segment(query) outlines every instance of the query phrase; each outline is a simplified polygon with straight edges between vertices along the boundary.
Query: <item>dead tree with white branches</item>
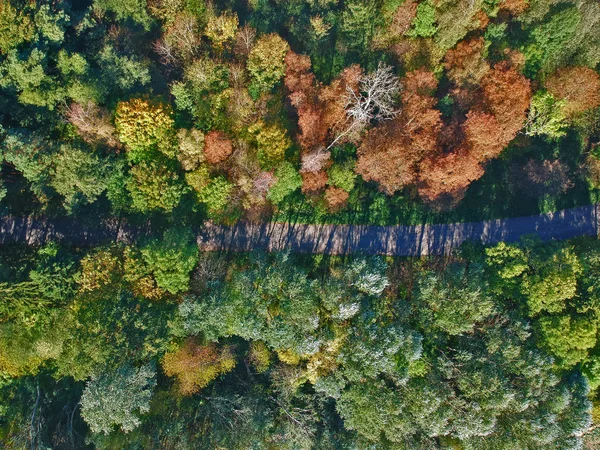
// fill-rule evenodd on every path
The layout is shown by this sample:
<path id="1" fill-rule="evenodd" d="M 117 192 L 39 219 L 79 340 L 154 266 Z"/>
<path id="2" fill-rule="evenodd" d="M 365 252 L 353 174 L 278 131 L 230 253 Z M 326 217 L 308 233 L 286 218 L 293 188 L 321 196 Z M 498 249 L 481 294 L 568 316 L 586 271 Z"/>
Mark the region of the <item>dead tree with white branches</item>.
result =
<path id="1" fill-rule="evenodd" d="M 345 101 L 345 108 L 349 126 L 334 139 L 327 149 L 333 147 L 338 141 L 352 132 L 360 131 L 373 122 L 377 122 L 394 118 L 400 111 L 393 106 L 401 88 L 398 77 L 394 75 L 392 67 L 384 63 L 380 62 L 377 69 L 360 80 L 358 92 L 348 86 Z"/>

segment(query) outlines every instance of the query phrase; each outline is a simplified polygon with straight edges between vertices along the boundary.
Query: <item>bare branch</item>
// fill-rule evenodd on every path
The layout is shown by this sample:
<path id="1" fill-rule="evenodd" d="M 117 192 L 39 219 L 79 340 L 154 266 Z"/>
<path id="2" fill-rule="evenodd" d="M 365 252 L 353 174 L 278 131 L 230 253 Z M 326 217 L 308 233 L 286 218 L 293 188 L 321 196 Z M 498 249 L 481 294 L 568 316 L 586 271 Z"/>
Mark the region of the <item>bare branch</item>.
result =
<path id="1" fill-rule="evenodd" d="M 400 112 L 394 106 L 396 98 L 401 88 L 398 77 L 394 75 L 392 66 L 380 62 L 377 69 L 370 74 L 363 77 L 360 81 L 359 92 L 349 87 L 347 89 L 344 108 L 350 123 L 346 130 L 341 132 L 327 148 L 330 148 L 343 137 L 354 131 L 362 131 L 369 123 L 392 119 Z"/>

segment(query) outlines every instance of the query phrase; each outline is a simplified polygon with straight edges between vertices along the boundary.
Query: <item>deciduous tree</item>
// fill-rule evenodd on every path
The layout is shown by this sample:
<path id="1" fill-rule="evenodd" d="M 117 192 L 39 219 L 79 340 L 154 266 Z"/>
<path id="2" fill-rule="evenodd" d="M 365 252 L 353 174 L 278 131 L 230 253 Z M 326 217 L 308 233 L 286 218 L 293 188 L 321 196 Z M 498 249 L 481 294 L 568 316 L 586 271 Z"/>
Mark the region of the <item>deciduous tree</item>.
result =
<path id="1" fill-rule="evenodd" d="M 560 69 L 546 80 L 545 84 L 549 92 L 557 99 L 565 102 L 562 110 L 567 117 L 572 117 L 585 111 L 600 106 L 600 75 L 592 69 L 587 67 L 569 67 Z"/>
<path id="2" fill-rule="evenodd" d="M 115 122 L 120 141 L 126 146 L 127 154 L 130 161 L 135 162 L 152 159 L 152 151 L 159 151 L 170 157 L 175 156 L 176 146 L 174 145 L 175 131 L 170 106 L 138 98 L 135 98 L 127 102 L 122 102 L 117 106 Z"/>
<path id="3" fill-rule="evenodd" d="M 233 151 L 232 141 L 222 132 L 218 131 L 212 131 L 207 133 L 204 140 L 204 154 L 206 161 L 212 164 L 217 164 L 227 159 Z"/>
<path id="4" fill-rule="evenodd" d="M 266 92 L 276 85 L 285 73 L 285 64 L 284 60 L 290 46 L 278 34 L 269 34 L 262 36 L 257 40 L 248 57 L 247 64 L 247 68 L 253 83 L 252 86 L 256 93 Z"/>
<path id="5" fill-rule="evenodd" d="M 213 343 L 202 345 L 194 338 L 188 338 L 177 351 L 171 352 L 166 354 L 163 359 L 163 368 L 167 376 L 177 377 L 180 392 L 184 395 L 190 395 L 199 391 L 219 376 L 232 370 L 236 364 L 236 360 L 231 348 L 226 346 L 219 347 Z"/>

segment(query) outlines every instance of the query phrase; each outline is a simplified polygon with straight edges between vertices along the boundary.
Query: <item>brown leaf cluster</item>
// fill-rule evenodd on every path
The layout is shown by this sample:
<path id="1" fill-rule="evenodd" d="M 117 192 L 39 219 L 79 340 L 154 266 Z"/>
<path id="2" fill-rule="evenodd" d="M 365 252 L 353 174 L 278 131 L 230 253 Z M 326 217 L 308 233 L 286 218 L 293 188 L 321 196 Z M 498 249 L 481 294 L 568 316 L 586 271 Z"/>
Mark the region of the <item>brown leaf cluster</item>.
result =
<path id="1" fill-rule="evenodd" d="M 600 107 L 600 77 L 596 71 L 587 67 L 569 67 L 560 69 L 555 73 L 549 77 L 545 84 L 549 92 L 553 94 L 555 98 L 567 101 L 562 111 L 569 117 L 573 117 L 589 109 Z"/>
<path id="2" fill-rule="evenodd" d="M 212 131 L 206 134 L 205 139 L 204 153 L 206 161 L 212 164 L 217 164 L 228 158 L 233 153 L 233 148 L 231 140 L 221 131 Z"/>

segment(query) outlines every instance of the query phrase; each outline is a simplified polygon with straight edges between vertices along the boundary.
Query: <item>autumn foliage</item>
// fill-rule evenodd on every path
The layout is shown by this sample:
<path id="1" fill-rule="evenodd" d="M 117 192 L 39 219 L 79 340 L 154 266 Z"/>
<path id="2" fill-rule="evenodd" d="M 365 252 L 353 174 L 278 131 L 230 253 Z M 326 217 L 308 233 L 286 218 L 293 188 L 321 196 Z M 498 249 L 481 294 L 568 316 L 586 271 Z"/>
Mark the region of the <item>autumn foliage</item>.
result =
<path id="1" fill-rule="evenodd" d="M 231 142 L 223 132 L 217 131 L 211 131 L 205 135 L 204 150 L 204 154 L 206 161 L 212 164 L 217 164 L 223 161 L 229 157 L 233 151 L 233 147 Z"/>
<path id="2" fill-rule="evenodd" d="M 477 84 L 490 68 L 483 55 L 485 43 L 483 38 L 476 38 L 459 42 L 454 49 L 449 50 L 446 54 L 444 60 L 444 67 L 449 78 L 455 85 L 460 86 L 473 85 Z"/>
<path id="3" fill-rule="evenodd" d="M 394 119 L 370 130 L 359 149 L 356 170 L 366 181 L 374 181 L 378 183 L 381 190 L 391 195 L 405 186 L 414 183 L 417 178 L 418 164 L 425 156 L 438 152 L 437 138 L 442 126 L 440 113 L 434 106 L 436 101 L 433 95 L 437 87 L 437 81 L 432 73 L 420 70 L 409 73 L 403 81 L 404 90 L 402 96 L 403 106 L 402 113 Z"/>
<path id="4" fill-rule="evenodd" d="M 163 367 L 164 371 L 167 376 L 175 376 L 179 383 L 180 392 L 184 395 L 190 395 L 197 392 L 219 376 L 232 370 L 236 364 L 236 360 L 231 348 L 227 347 L 219 347 L 213 343 L 201 346 L 195 338 L 188 338 L 180 349 L 174 352 L 167 353 L 163 360 Z"/>
<path id="5" fill-rule="evenodd" d="M 507 63 L 499 63 L 491 70 L 482 58 L 483 40 L 472 40 L 460 44 L 446 56 L 446 65 L 450 77 L 457 87 L 455 91 L 459 95 L 473 90 L 461 88 L 467 85 L 480 85 L 480 92 L 462 99 L 462 105 L 469 108 L 464 119 L 455 118 L 444 125 L 436 101 L 437 79 L 432 72 L 417 70 L 408 73 L 402 81 L 402 113 L 393 120 L 370 130 L 358 150 L 357 172 L 367 181 L 377 182 L 381 190 L 390 195 L 408 185 L 417 185 L 419 193 L 425 200 L 441 207 L 449 207 L 461 199 L 470 183 L 484 175 L 483 163 L 497 156 L 516 135 L 525 122 L 531 94 L 529 81 Z"/>
<path id="6" fill-rule="evenodd" d="M 302 180 L 302 192 L 306 193 L 311 192 L 318 191 L 322 189 L 326 186 L 328 178 L 327 174 L 324 170 L 319 172 L 301 172 Z"/>
<path id="7" fill-rule="evenodd" d="M 559 70 L 546 81 L 546 87 L 555 98 L 565 100 L 565 104 L 563 110 L 566 116 L 571 117 L 593 108 L 600 106 L 600 77 L 597 72 L 587 67 L 567 67 Z"/>

